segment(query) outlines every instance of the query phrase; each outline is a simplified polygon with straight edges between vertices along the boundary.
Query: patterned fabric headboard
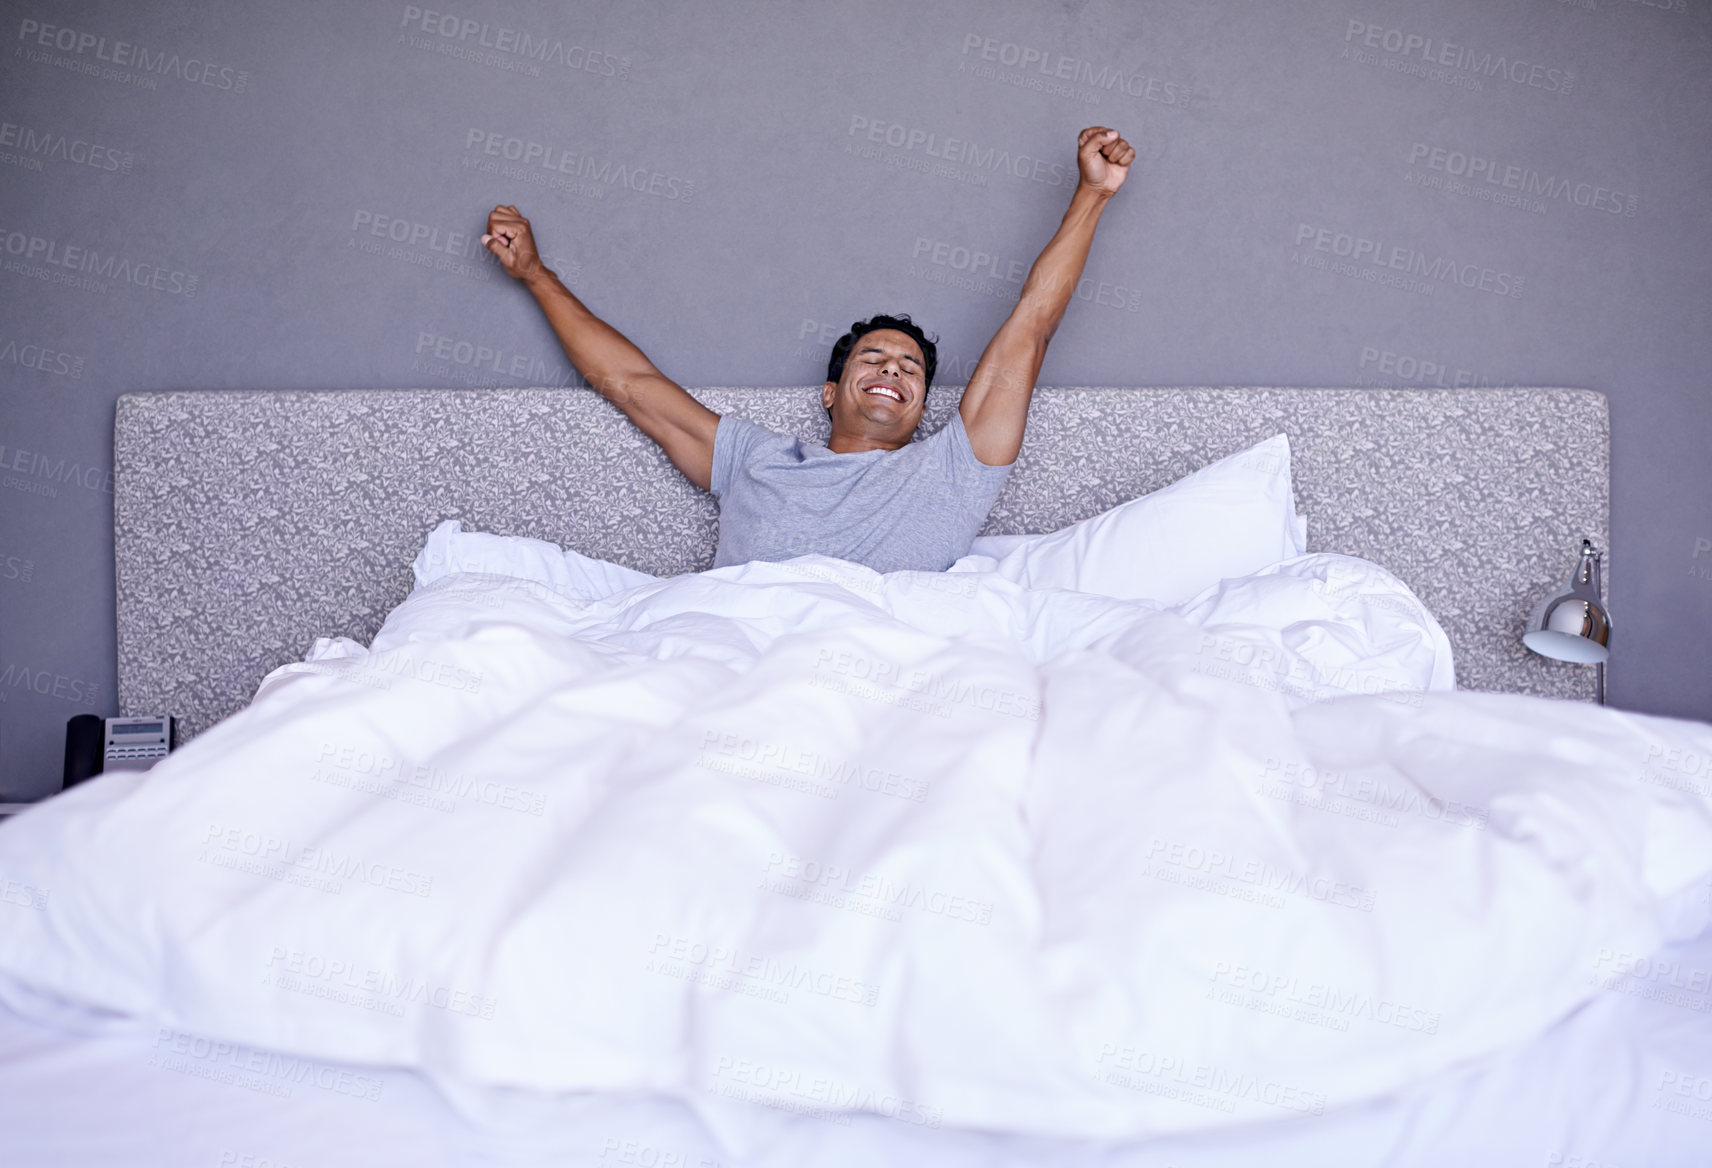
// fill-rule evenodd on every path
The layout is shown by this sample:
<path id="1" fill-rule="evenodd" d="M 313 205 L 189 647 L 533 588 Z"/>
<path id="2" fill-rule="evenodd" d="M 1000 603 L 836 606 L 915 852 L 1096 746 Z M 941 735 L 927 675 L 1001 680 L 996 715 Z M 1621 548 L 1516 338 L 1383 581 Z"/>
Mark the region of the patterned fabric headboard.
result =
<path id="1" fill-rule="evenodd" d="M 466 530 L 532 536 L 661 576 L 710 567 L 718 512 L 617 409 L 586 389 L 130 393 L 119 398 L 115 430 L 117 618 L 120 712 L 177 714 L 186 739 L 245 706 L 267 671 L 302 657 L 319 634 L 369 639 L 412 586 L 410 562 L 441 519 L 460 518 Z M 986 525 L 985 534 L 1051 531 L 1161 486 L 1282 430 L 1289 435 L 1298 505 L 1306 514 L 1310 548 L 1375 560 L 1405 581 L 1439 618 L 1453 645 L 1459 687 L 1592 701 L 1593 670 L 1534 656 L 1518 640 L 1534 601 L 1569 578 L 1583 536 L 1608 549 L 1608 408 L 1603 394 L 1577 389 L 1456 389 L 1042 388 L 1037 390 L 1020 459 Z M 816 387 L 781 389 L 708 388 L 692 391 L 711 408 L 824 442 L 828 427 Z M 933 389 L 921 434 L 941 426 L 961 396 L 960 386 Z"/>

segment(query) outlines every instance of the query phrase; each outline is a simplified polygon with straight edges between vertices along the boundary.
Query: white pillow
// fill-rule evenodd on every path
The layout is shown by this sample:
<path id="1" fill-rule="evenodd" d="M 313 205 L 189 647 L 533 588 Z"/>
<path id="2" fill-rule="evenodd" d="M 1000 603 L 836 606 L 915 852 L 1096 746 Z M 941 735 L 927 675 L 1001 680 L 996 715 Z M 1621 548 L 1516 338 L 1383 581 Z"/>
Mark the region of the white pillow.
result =
<path id="1" fill-rule="evenodd" d="M 1149 599 L 1169 607 L 1187 600 L 1222 580 L 1245 575 L 1306 552 L 1306 522 L 1294 509 L 1288 438 L 1282 432 L 1246 450 L 1233 454 L 1161 489 L 1048 535 L 977 537 L 970 555 L 994 557 L 993 571 L 1026 587 L 1067 589 L 1126 599 Z M 963 570 L 986 568 L 985 563 L 971 562 Z"/>
<path id="2" fill-rule="evenodd" d="M 585 555 L 543 540 L 463 531 L 459 520 L 444 520 L 434 529 L 413 564 L 416 588 L 421 588 L 446 575 L 459 572 L 494 574 L 535 581 L 562 595 L 583 600 L 599 600 L 638 585 L 657 581 L 657 577 Z"/>

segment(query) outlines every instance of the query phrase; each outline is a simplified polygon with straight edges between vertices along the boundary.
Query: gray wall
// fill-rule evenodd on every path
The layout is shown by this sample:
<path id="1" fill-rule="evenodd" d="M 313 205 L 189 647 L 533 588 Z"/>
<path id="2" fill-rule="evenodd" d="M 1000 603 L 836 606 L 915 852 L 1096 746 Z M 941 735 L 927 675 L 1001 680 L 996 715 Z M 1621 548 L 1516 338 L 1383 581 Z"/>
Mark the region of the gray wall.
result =
<path id="1" fill-rule="evenodd" d="M 1138 146 L 1137 164 L 1102 222 L 1083 291 L 1055 340 L 1042 380 L 1076 385 L 1583 385 L 1609 394 L 1613 419 L 1612 704 L 1654 714 L 1712 717 L 1712 333 L 1705 318 L 1712 293 L 1712 9 L 1707 0 L 1470 0 L 1139 3 L 546 3 L 458 0 L 449 7 L 326 0 L 272 5 L 27 0 L 6 6 L 0 111 L 0 795 L 33 798 L 57 788 L 65 718 L 114 707 L 111 475 L 112 402 L 123 391 L 561 384 L 571 375 L 534 305 L 474 243 L 495 202 L 519 204 L 568 283 L 682 383 L 780 385 L 816 382 L 835 334 L 872 311 L 909 311 L 941 337 L 943 381 L 964 379 L 1068 200 L 1078 128 L 1110 123 Z"/>

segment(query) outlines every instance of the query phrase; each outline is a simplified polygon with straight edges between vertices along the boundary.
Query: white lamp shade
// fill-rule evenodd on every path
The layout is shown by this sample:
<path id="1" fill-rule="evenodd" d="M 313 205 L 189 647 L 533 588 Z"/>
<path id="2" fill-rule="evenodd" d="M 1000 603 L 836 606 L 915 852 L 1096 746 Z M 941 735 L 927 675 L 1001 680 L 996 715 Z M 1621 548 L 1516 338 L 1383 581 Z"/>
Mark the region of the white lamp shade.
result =
<path id="1" fill-rule="evenodd" d="M 1581 664 L 1604 664 L 1610 655 L 1608 647 L 1578 634 L 1547 630 L 1534 630 L 1524 635 L 1523 641 L 1528 648 L 1546 657 Z"/>

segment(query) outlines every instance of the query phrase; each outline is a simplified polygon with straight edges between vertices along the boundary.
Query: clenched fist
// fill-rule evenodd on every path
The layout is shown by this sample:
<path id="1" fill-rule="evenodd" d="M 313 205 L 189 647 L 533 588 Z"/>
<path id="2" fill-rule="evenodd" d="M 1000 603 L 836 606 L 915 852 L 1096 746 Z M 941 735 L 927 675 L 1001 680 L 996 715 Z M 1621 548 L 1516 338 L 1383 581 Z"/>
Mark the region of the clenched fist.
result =
<path id="1" fill-rule="evenodd" d="M 1106 196 L 1113 194 L 1123 183 L 1127 177 L 1129 166 L 1135 156 L 1135 150 L 1113 129 L 1097 126 L 1084 129 L 1079 135 L 1078 160 L 1082 184 Z"/>
<path id="2" fill-rule="evenodd" d="M 528 220 L 522 216 L 515 205 L 499 205 L 488 216 L 488 233 L 481 237 L 482 244 L 499 259 L 506 272 L 519 280 L 524 280 L 545 271 L 534 242 Z"/>

